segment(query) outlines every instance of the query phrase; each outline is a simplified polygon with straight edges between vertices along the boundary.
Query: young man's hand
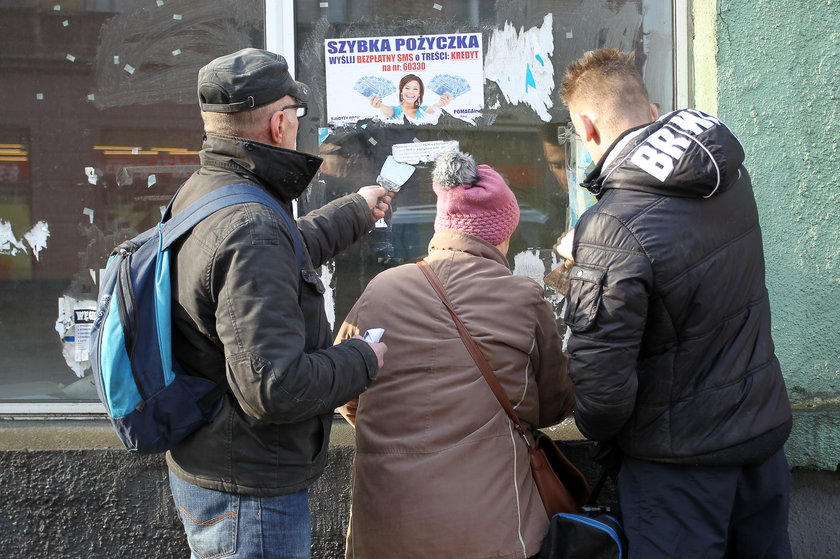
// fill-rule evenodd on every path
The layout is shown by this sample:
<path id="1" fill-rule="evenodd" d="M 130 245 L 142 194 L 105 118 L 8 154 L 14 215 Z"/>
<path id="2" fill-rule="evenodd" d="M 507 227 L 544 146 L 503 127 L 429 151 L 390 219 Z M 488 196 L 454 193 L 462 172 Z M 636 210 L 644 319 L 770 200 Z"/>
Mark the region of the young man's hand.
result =
<path id="1" fill-rule="evenodd" d="M 558 243 L 554 247 L 555 250 L 565 261 L 564 265 L 566 269 L 570 269 L 574 264 L 574 260 L 572 253 L 574 238 L 574 229 L 572 229 L 558 239 Z"/>

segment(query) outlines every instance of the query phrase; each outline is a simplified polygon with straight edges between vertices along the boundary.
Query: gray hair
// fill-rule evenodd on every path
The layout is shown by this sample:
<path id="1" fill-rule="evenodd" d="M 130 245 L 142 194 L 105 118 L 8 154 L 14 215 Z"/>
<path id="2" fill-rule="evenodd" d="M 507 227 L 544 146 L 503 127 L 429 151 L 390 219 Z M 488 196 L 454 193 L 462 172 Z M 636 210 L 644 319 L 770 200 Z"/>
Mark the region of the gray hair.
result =
<path id="1" fill-rule="evenodd" d="M 462 184 L 472 184 L 479 180 L 476 162 L 470 154 L 457 151 L 451 151 L 445 153 L 437 158 L 432 176 L 433 181 L 442 188 L 447 190 Z"/>
<path id="2" fill-rule="evenodd" d="M 231 113 L 209 112 L 200 112 L 204 123 L 205 132 L 250 138 L 264 127 L 270 117 L 279 107 L 280 102 L 276 101 L 254 109 Z"/>

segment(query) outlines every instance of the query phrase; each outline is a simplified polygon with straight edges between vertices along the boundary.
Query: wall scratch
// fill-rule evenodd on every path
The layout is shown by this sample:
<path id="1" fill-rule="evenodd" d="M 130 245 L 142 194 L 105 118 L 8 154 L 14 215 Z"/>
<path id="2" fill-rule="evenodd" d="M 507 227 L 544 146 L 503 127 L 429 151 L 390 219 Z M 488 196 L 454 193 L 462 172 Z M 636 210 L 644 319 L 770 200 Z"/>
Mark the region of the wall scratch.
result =
<path id="1" fill-rule="evenodd" d="M 132 105 L 145 105 L 167 102 L 186 104 L 196 104 L 195 82 L 197 70 L 217 56 L 249 46 L 259 45 L 262 41 L 262 33 L 259 26 L 260 11 L 254 8 L 254 3 L 226 0 L 213 2 L 193 2 L 179 6 L 180 13 L 172 13 L 168 4 L 150 9 L 142 3 L 126 3 L 126 9 L 108 20 L 101 28 L 95 63 L 96 86 L 91 101 L 99 109 Z"/>

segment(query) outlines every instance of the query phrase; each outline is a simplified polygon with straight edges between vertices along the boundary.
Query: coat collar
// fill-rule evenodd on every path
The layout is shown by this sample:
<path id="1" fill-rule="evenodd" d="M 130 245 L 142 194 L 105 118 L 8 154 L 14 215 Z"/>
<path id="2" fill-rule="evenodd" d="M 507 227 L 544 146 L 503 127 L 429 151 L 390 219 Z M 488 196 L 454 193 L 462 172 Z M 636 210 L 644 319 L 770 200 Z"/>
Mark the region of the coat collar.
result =
<path id="1" fill-rule="evenodd" d="M 208 133 L 205 137 L 200 156 L 202 167 L 215 167 L 246 175 L 262 185 L 273 195 L 285 204 L 301 195 L 316 174 L 322 162 L 321 158 L 298 151 L 285 149 L 245 138 Z"/>
<path id="2" fill-rule="evenodd" d="M 509 266 L 506 256 L 500 252 L 497 248 L 486 241 L 480 238 L 460 232 L 452 230 L 441 230 L 436 231 L 429 244 L 429 256 L 433 255 L 433 253 L 443 251 L 455 251 L 464 252 L 472 255 L 489 259 L 499 263 L 509 268 Z"/>
<path id="3" fill-rule="evenodd" d="M 581 185 L 597 196 L 607 189 L 615 188 L 653 193 L 665 196 L 707 198 L 725 191 L 745 174 L 741 169 L 745 154 L 740 141 L 728 127 L 715 117 L 694 109 L 672 111 L 651 123 L 641 125 L 625 132 L 610 146 L 598 164 Z"/>

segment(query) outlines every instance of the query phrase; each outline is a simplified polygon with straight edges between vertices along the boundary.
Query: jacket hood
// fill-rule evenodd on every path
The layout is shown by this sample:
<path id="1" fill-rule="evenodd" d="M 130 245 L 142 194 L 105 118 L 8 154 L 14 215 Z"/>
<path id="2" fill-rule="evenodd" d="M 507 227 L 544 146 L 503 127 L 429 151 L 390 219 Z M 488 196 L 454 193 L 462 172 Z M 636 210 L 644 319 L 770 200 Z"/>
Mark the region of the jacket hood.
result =
<path id="1" fill-rule="evenodd" d="M 629 130 L 616 140 L 598 164 L 581 185 L 596 195 L 609 188 L 622 188 L 650 192 L 666 196 L 707 198 L 726 190 L 737 180 L 745 156 L 742 144 L 728 127 L 715 117 L 694 109 L 685 109 L 672 112 L 649 124 Z"/>
<path id="2" fill-rule="evenodd" d="M 230 136 L 207 133 L 199 156 L 202 166 L 216 167 L 247 175 L 263 186 L 283 203 L 288 203 L 300 196 L 315 176 L 323 160 L 318 157 L 298 151 L 281 148 L 253 140 Z"/>

